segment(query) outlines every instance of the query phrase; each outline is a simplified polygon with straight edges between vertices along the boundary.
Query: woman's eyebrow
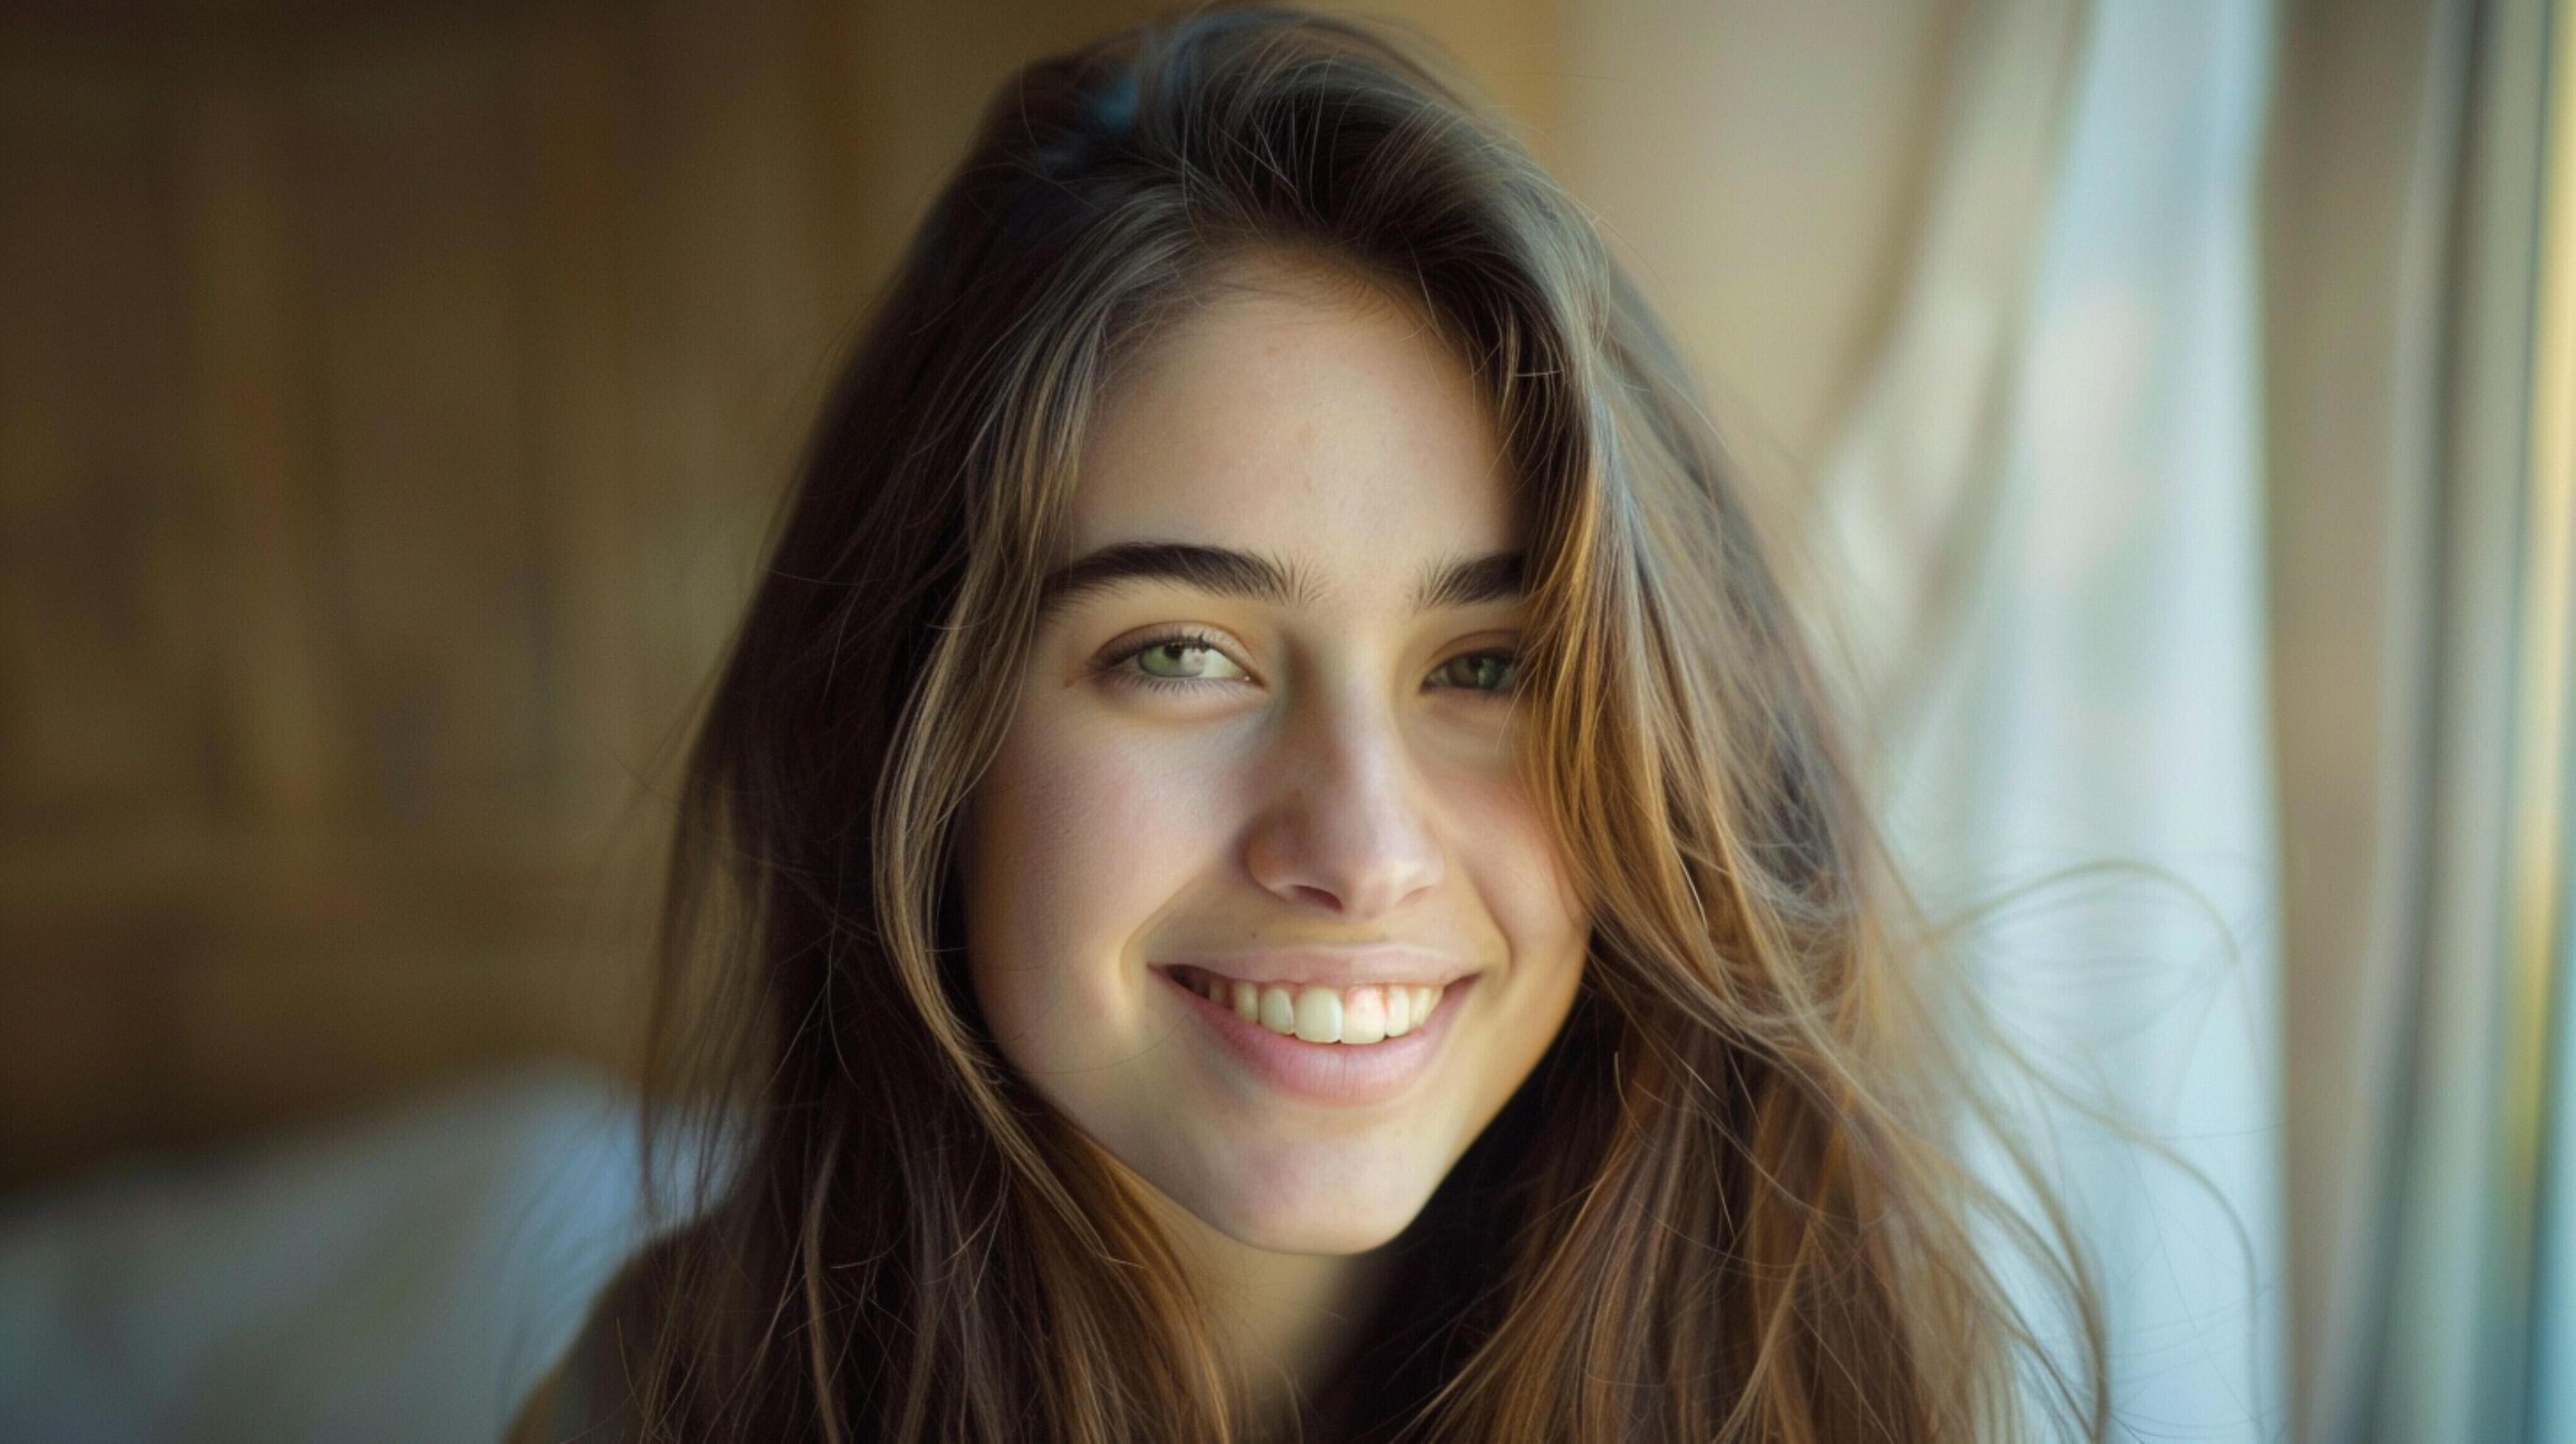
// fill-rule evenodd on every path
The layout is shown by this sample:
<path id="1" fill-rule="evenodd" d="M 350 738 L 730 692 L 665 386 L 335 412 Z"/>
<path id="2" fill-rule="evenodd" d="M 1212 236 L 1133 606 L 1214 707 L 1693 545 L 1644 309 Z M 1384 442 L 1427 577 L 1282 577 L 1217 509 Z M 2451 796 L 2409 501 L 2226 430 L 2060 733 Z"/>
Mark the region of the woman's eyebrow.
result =
<path id="1" fill-rule="evenodd" d="M 1189 543 L 1132 541 L 1107 545 L 1051 572 L 1041 584 L 1040 614 L 1050 613 L 1085 595 L 1136 582 L 1166 582 L 1214 594 L 1285 606 L 1308 604 L 1316 594 L 1308 578 L 1294 566 L 1255 552 Z M 1516 598 L 1524 592 L 1525 554 L 1513 550 L 1452 559 L 1429 566 L 1413 588 L 1412 609 L 1417 613 L 1443 607 L 1461 607 Z"/>
<path id="2" fill-rule="evenodd" d="M 1416 584 L 1412 608 L 1417 613 L 1445 607 L 1464 607 L 1516 599 L 1525 593 L 1525 554 L 1515 550 L 1454 559 L 1432 566 Z"/>
<path id="3" fill-rule="evenodd" d="M 1233 596 L 1285 606 L 1308 600 L 1313 591 L 1295 569 L 1267 556 L 1235 549 L 1176 542 L 1128 541 L 1105 546 L 1052 572 L 1041 585 L 1040 612 L 1052 612 L 1083 596 L 1140 581 L 1172 583 L 1219 595 Z"/>

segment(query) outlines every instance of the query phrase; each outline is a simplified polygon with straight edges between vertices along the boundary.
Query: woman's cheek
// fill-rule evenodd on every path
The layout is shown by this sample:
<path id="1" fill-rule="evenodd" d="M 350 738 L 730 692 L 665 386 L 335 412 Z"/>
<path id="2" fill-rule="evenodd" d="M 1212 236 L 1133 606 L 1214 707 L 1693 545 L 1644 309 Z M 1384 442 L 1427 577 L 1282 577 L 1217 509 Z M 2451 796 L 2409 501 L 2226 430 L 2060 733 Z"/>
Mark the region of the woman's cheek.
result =
<path id="1" fill-rule="evenodd" d="M 1532 946 L 1561 953 L 1566 948 L 1580 953 L 1590 934 L 1588 912 L 1577 887 L 1542 819 L 1525 809 L 1519 817 L 1519 827 L 1510 834 L 1513 846 L 1512 874 L 1523 882 L 1511 890 L 1505 906 L 1505 927 L 1516 935 L 1529 934 Z"/>
<path id="2" fill-rule="evenodd" d="M 1150 923 L 1222 863 L 1228 826 L 1218 758 L 1147 729 L 1059 723 L 1040 717 L 1014 732 L 987 778 L 988 805 L 978 814 L 984 852 L 970 884 L 970 947 L 987 1012 L 998 1031 L 1019 1030 L 1024 1043 L 1068 1066 L 1135 1046 L 1150 975 L 1136 948 Z"/>
<path id="3" fill-rule="evenodd" d="M 1578 971 L 1589 941 L 1590 921 L 1570 872 L 1565 867 L 1541 812 L 1514 779 L 1494 774 L 1460 790 L 1465 802 L 1457 835 L 1473 849 L 1466 870 L 1475 882 L 1484 906 L 1503 935 L 1516 969 L 1535 972 Z"/>

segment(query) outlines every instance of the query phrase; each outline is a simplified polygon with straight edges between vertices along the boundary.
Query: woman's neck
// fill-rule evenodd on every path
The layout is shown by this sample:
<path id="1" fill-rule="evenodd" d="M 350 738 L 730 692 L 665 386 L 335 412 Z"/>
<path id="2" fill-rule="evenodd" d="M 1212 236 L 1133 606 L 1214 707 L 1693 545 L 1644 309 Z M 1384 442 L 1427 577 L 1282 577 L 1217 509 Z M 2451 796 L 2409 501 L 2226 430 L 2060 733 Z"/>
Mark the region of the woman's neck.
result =
<path id="1" fill-rule="evenodd" d="M 1191 1213 L 1163 1200 L 1168 1232 L 1211 1311 L 1221 1344 L 1245 1371 L 1252 1401 L 1261 1421 L 1282 1421 L 1343 1362 L 1361 1327 L 1381 1302 L 1392 1256 L 1387 1249 L 1354 1255 L 1280 1253 L 1248 1247 L 1211 1227 Z"/>

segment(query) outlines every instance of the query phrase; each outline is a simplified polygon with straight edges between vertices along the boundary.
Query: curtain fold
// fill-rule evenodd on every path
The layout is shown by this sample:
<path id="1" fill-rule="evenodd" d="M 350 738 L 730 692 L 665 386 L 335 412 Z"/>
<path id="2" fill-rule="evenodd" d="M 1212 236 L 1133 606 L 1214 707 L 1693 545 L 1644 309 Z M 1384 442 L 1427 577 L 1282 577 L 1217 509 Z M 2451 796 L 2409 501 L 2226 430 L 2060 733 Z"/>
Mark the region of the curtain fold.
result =
<path id="1" fill-rule="evenodd" d="M 2394 1197 L 2423 943 L 2433 784 L 2426 762 L 2432 746 L 2444 353 L 2472 0 L 2393 0 L 2358 8 L 2332 0 L 2290 0 L 2284 5 L 2266 208 L 2265 321 L 2276 739 L 2284 815 L 2284 985 L 2293 1330 L 2299 1437 L 2347 1441 L 2365 1436 L 2390 1271 Z"/>
<path id="2" fill-rule="evenodd" d="M 2525 709 L 2541 679 L 2525 670 L 2533 518 L 2527 509 L 2542 227 L 2544 123 L 2550 104 L 2553 29 L 2568 13 L 2548 0 L 2483 0 L 2476 5 L 2459 139 L 2461 173 L 2449 207 L 2442 373 L 2436 380 L 2442 423 L 2425 546 L 2435 581 L 2428 591 L 2424 842 L 2419 926 L 2409 939 L 2400 1087 L 2382 1185 L 2389 1199 L 2377 1239 L 2386 1294 L 2362 1378 L 2368 1439 L 2542 1438 L 2528 1409 L 2558 1407 L 2530 1372 L 2534 1158 L 2538 1112 L 2536 1059 L 2523 1057 L 2535 1011 L 2514 984 L 2530 935 L 2529 852 L 2517 830 L 2536 786 Z"/>
<path id="3" fill-rule="evenodd" d="M 2276 818 L 2267 673 L 2255 184 L 2270 75 L 2271 9 L 2257 0 L 2104 0 L 2091 6 L 1983 0 L 1972 7 L 1923 240 L 1889 341 L 1820 477 L 1818 550 L 1845 573 L 1845 681 L 1868 726 L 1895 854 L 1935 919 L 1957 919 L 1948 948 L 2021 1052 L 2108 1120 L 1996 1067 L 2101 1270 L 2118 1428 L 2165 1438 L 2270 1438 L 2286 1429 Z"/>

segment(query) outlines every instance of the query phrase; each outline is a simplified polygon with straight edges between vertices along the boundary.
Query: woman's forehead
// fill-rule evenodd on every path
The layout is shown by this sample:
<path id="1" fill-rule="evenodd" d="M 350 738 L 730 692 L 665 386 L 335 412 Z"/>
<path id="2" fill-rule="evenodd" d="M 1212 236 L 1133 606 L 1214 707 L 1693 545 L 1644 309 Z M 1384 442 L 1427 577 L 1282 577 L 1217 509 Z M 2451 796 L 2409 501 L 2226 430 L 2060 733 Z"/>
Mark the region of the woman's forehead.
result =
<path id="1" fill-rule="evenodd" d="M 1139 539 L 1263 550 L 1324 573 L 1413 572 L 1422 555 L 1507 550 L 1519 540 L 1519 510 L 1490 405 L 1463 361 L 1410 307 L 1372 302 L 1348 283 L 1282 269 L 1219 289 L 1154 342 L 1104 398 L 1086 443 L 1068 514 L 1067 556 Z"/>

